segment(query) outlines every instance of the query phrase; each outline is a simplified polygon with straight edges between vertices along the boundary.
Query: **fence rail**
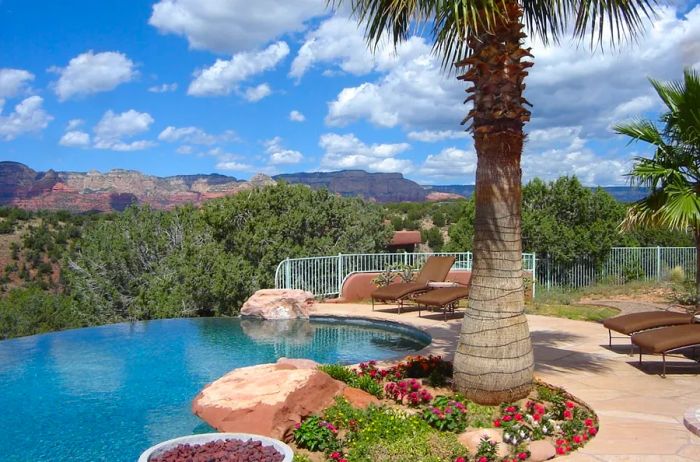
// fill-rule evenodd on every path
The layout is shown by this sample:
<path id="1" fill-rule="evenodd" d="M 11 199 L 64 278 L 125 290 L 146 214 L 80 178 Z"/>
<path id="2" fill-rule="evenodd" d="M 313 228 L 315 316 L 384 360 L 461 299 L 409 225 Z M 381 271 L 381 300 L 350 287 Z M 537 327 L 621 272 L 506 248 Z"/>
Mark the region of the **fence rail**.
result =
<path id="1" fill-rule="evenodd" d="M 547 290 L 557 287 L 583 287 L 597 283 L 624 284 L 632 280 L 660 280 L 665 279 L 673 268 L 681 267 L 686 278 L 694 278 L 696 271 L 696 249 L 692 247 L 613 247 L 607 257 L 598 261 L 589 257 L 583 256 L 571 261 L 562 262 L 549 258 L 538 258 L 536 275 L 538 285 L 540 290 Z"/>
<path id="2" fill-rule="evenodd" d="M 597 283 L 623 284 L 632 280 L 663 280 L 673 268 L 681 267 L 687 279 L 694 279 L 696 271 L 696 249 L 692 247 L 640 247 L 636 248 L 614 247 L 606 258 L 597 261 L 585 256 L 564 262 L 549 258 L 538 258 L 532 253 L 523 253 L 523 269 L 534 274 L 533 295 L 535 287 L 539 290 L 549 290 L 559 287 L 581 287 Z M 338 295 L 344 281 L 350 274 L 360 272 L 378 272 L 398 263 L 419 267 L 430 255 L 447 255 L 456 257 L 454 269 L 471 270 L 473 257 L 471 252 L 457 253 L 398 253 L 354 254 L 288 259 L 281 262 L 276 269 L 275 284 L 277 288 L 290 288 L 307 290 L 318 296 L 329 296 Z"/>
<path id="3" fill-rule="evenodd" d="M 401 264 L 419 267 L 430 255 L 455 256 L 454 269 L 463 270 L 471 270 L 473 257 L 471 252 L 439 253 L 389 253 L 367 254 L 340 254 L 336 256 L 328 256 L 287 259 L 281 262 L 276 269 L 275 278 L 275 288 L 286 288 L 307 290 L 318 296 L 329 296 L 338 295 L 345 279 L 352 273 L 373 272 L 380 272 L 394 265 Z M 525 271 L 534 272 L 536 263 L 535 254 L 523 254 L 523 267 Z"/>

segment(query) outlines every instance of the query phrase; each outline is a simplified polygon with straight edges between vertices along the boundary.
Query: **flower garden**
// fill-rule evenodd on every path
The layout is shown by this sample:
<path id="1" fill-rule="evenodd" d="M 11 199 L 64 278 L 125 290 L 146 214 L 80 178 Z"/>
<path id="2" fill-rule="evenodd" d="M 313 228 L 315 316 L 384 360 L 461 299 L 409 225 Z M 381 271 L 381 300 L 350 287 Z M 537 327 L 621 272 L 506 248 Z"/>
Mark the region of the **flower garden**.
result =
<path id="1" fill-rule="evenodd" d="M 319 367 L 334 378 L 374 395 L 380 400 L 364 409 L 352 407 L 345 398 L 340 398 L 320 415 L 311 416 L 296 424 L 289 442 L 295 446 L 295 462 L 371 462 L 379 461 L 396 462 L 411 461 L 434 462 L 507 462 L 544 460 L 556 455 L 565 455 L 585 445 L 598 432 L 598 422 L 595 413 L 587 406 L 562 390 L 537 381 L 530 396 L 522 401 L 495 406 L 478 405 L 453 392 L 451 387 L 452 365 L 438 356 L 414 356 L 390 367 L 380 368 L 373 360 L 354 368 L 337 365 L 324 365 Z"/>

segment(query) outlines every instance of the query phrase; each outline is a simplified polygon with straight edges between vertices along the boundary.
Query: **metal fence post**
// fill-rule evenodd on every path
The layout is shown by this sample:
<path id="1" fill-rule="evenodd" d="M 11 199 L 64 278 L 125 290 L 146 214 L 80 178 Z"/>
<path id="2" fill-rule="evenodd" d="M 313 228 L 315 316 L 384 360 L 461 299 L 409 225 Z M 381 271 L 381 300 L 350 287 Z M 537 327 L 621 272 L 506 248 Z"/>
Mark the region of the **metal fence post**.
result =
<path id="1" fill-rule="evenodd" d="M 536 254 L 534 251 L 532 254 L 533 263 L 532 266 L 532 297 L 534 301 L 536 294 L 536 287 L 537 275 L 536 271 L 537 265 L 536 267 L 537 261 Z"/>
<path id="2" fill-rule="evenodd" d="M 287 289 L 291 289 L 291 266 L 289 258 L 285 258 L 285 288 Z"/>
<path id="3" fill-rule="evenodd" d="M 656 260 L 656 275 L 657 281 L 661 281 L 661 247 L 657 245 Z"/>
<path id="4" fill-rule="evenodd" d="M 344 278 L 343 271 L 343 257 L 342 253 L 338 253 L 338 261 L 337 268 L 338 274 L 337 285 L 337 290 L 338 294 L 340 294 L 342 289 L 342 283 Z"/>

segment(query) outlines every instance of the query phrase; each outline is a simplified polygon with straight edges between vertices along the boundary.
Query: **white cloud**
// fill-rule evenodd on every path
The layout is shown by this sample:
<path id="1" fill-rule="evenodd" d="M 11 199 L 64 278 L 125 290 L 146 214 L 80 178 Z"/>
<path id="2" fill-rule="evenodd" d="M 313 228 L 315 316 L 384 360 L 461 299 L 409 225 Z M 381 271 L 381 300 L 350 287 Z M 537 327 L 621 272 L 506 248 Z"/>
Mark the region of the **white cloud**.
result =
<path id="1" fill-rule="evenodd" d="M 244 95 L 245 99 L 251 102 L 256 102 L 270 95 L 272 91 L 268 84 L 264 83 L 255 87 L 251 87 L 246 89 Z"/>
<path id="2" fill-rule="evenodd" d="M 72 131 L 84 125 L 84 120 L 82 119 L 70 119 L 66 127 L 67 132 L 68 131 Z"/>
<path id="3" fill-rule="evenodd" d="M 178 83 L 162 83 L 164 84 L 152 86 L 148 88 L 148 91 L 154 93 L 165 93 L 172 92 L 176 91 L 178 87 Z"/>
<path id="4" fill-rule="evenodd" d="M 216 165 L 216 170 L 234 171 L 238 171 L 245 172 L 254 170 L 254 167 L 248 164 L 236 162 L 237 161 L 219 161 Z"/>
<path id="5" fill-rule="evenodd" d="M 38 96 L 30 96 L 15 106 L 14 111 L 6 116 L 2 115 L 2 105 L 0 105 L 0 139 L 7 141 L 12 140 L 26 133 L 34 133 L 39 132 L 46 128 L 53 117 L 46 112 L 43 108 L 43 99 Z"/>
<path id="6" fill-rule="evenodd" d="M 74 130 L 76 131 L 67 131 L 62 137 L 59 142 L 60 145 L 68 147 L 80 147 L 84 148 L 90 146 L 91 140 L 90 136 L 87 132 L 80 131 Z"/>
<path id="7" fill-rule="evenodd" d="M 399 172 L 406 173 L 413 168 L 412 162 L 405 159 L 397 159 L 395 156 L 409 149 L 410 145 L 406 143 L 386 144 L 376 144 L 368 145 L 361 141 L 353 134 L 341 135 L 331 133 L 320 136 L 319 145 L 325 152 L 321 162 L 321 169 L 363 169 L 371 171 L 392 172 Z"/>
<path id="8" fill-rule="evenodd" d="M 274 165 L 283 164 L 295 164 L 300 162 L 304 158 L 301 152 L 294 150 L 285 149 L 282 145 L 282 139 L 279 137 L 275 137 L 264 142 L 265 150 L 266 153 L 269 157 L 269 162 Z"/>
<path id="9" fill-rule="evenodd" d="M 423 164 L 419 170 L 419 174 L 423 176 L 428 177 L 435 181 L 439 180 L 443 181 L 447 179 L 465 184 L 474 182 L 477 161 L 475 152 L 472 150 L 467 151 L 453 147 L 449 147 L 442 150 L 440 153 L 428 155 Z"/>
<path id="10" fill-rule="evenodd" d="M 681 77 L 683 68 L 700 62 L 700 6 L 696 6 L 684 17 L 679 17 L 678 10 L 671 7 L 657 8 L 658 18 L 652 21 L 638 42 L 621 46 L 619 50 L 592 51 L 575 43 L 563 43 L 558 46 L 545 47 L 536 42 L 532 45 L 535 64 L 526 80 L 527 85 L 526 96 L 534 105 L 532 125 L 533 129 L 561 126 L 579 125 L 583 127 L 582 135 L 586 138 L 612 136 L 609 126 L 615 122 L 639 115 L 658 108 L 659 100 L 646 77 L 664 80 L 676 80 Z"/>
<path id="11" fill-rule="evenodd" d="M 29 83 L 35 79 L 34 75 L 26 70 L 6 68 L 0 68 L 0 99 L 12 98 L 29 90 Z"/>
<path id="12" fill-rule="evenodd" d="M 194 149 L 192 146 L 186 145 L 182 145 L 177 148 L 176 151 L 178 154 L 182 154 L 186 155 L 194 153 Z"/>
<path id="13" fill-rule="evenodd" d="M 225 53 L 234 53 L 258 47 L 286 33 L 303 30 L 305 21 L 325 12 L 325 2 L 318 0 L 298 0 L 290 1 L 268 0 L 161 0 L 154 5 L 149 23 L 163 33 L 169 33 L 186 37 L 191 48 L 208 50 Z"/>
<path id="14" fill-rule="evenodd" d="M 110 110 L 106 112 L 98 123 L 94 128 L 95 135 L 94 140 L 94 147 L 98 149 L 108 149 L 118 151 L 130 151 L 146 149 L 154 145 L 153 141 L 141 140 L 129 142 L 124 141 L 123 138 L 129 138 L 148 131 L 154 120 L 150 114 L 138 112 L 133 109 L 120 114 L 116 114 Z"/>
<path id="15" fill-rule="evenodd" d="M 281 41 L 270 45 L 265 50 L 253 52 L 242 52 L 235 55 L 229 60 L 218 59 L 211 67 L 195 71 L 195 77 L 188 89 L 188 94 L 195 96 L 213 96 L 230 94 L 243 81 L 253 76 L 273 68 L 289 54 L 289 47 L 286 42 Z"/>
<path id="16" fill-rule="evenodd" d="M 292 110 L 289 115 L 289 120 L 293 121 L 294 122 L 303 122 L 305 121 L 305 117 L 302 113 L 297 110 Z"/>
<path id="17" fill-rule="evenodd" d="M 109 52 L 95 53 L 91 50 L 72 59 L 65 68 L 51 68 L 50 70 L 61 75 L 53 88 L 60 101 L 65 101 L 73 97 L 87 95 L 99 92 L 109 91 L 121 84 L 133 80 L 137 74 L 134 63 L 124 54 L 117 52 Z"/>
<path id="18" fill-rule="evenodd" d="M 158 135 L 158 140 L 172 143 L 175 142 L 180 142 L 189 144 L 210 145 L 220 142 L 225 142 L 234 140 L 238 137 L 232 130 L 228 130 L 218 135 L 209 134 L 200 128 L 192 126 L 178 128 L 173 126 L 168 126 Z"/>
<path id="19" fill-rule="evenodd" d="M 457 139 L 470 138 L 471 134 L 463 130 L 462 131 L 450 130 L 423 130 L 421 131 L 412 131 L 407 134 L 408 139 L 429 143 L 447 140 L 450 139 Z"/>

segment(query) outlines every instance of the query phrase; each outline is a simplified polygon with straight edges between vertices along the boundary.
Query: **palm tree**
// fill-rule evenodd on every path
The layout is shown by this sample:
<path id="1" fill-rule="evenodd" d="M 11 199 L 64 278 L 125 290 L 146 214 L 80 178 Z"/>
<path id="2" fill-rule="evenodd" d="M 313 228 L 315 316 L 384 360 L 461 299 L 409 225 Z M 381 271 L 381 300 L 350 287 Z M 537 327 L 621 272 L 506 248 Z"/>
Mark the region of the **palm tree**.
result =
<path id="1" fill-rule="evenodd" d="M 523 94 L 527 70 L 532 64 L 530 50 L 523 47 L 524 29 L 546 43 L 554 42 L 569 32 L 575 37 L 582 38 L 590 33 L 592 46 L 608 38 L 614 43 L 638 35 L 657 0 L 328 0 L 333 7 L 348 1 L 358 21 L 365 24 L 365 34 L 370 44 L 376 47 L 387 34 L 395 46 L 415 33 L 428 34 L 434 42 L 433 51 L 441 57 L 446 70 L 454 67 L 466 69 L 457 79 L 472 83 L 466 91 L 473 107 L 462 123 L 470 122 L 477 156 L 474 261 L 468 311 L 464 318 L 454 363 L 456 388 L 469 398 L 480 403 L 492 404 L 519 399 L 531 390 L 534 364 L 530 335 L 524 311 L 521 228 L 521 159 L 524 137 L 523 126 L 531 118 Z"/>
<path id="2" fill-rule="evenodd" d="M 633 141 L 644 141 L 655 148 L 653 159 L 638 157 L 629 175 L 633 183 L 651 188 L 649 196 L 635 203 L 629 209 L 621 227 L 628 229 L 640 226 L 649 226 L 694 231 L 696 246 L 696 292 L 694 312 L 700 312 L 700 74 L 692 69 L 685 69 L 683 81 L 666 83 L 649 79 L 667 109 L 660 117 L 663 127 L 657 127 L 652 121 L 640 120 L 615 126 L 615 132 L 631 137 Z"/>

